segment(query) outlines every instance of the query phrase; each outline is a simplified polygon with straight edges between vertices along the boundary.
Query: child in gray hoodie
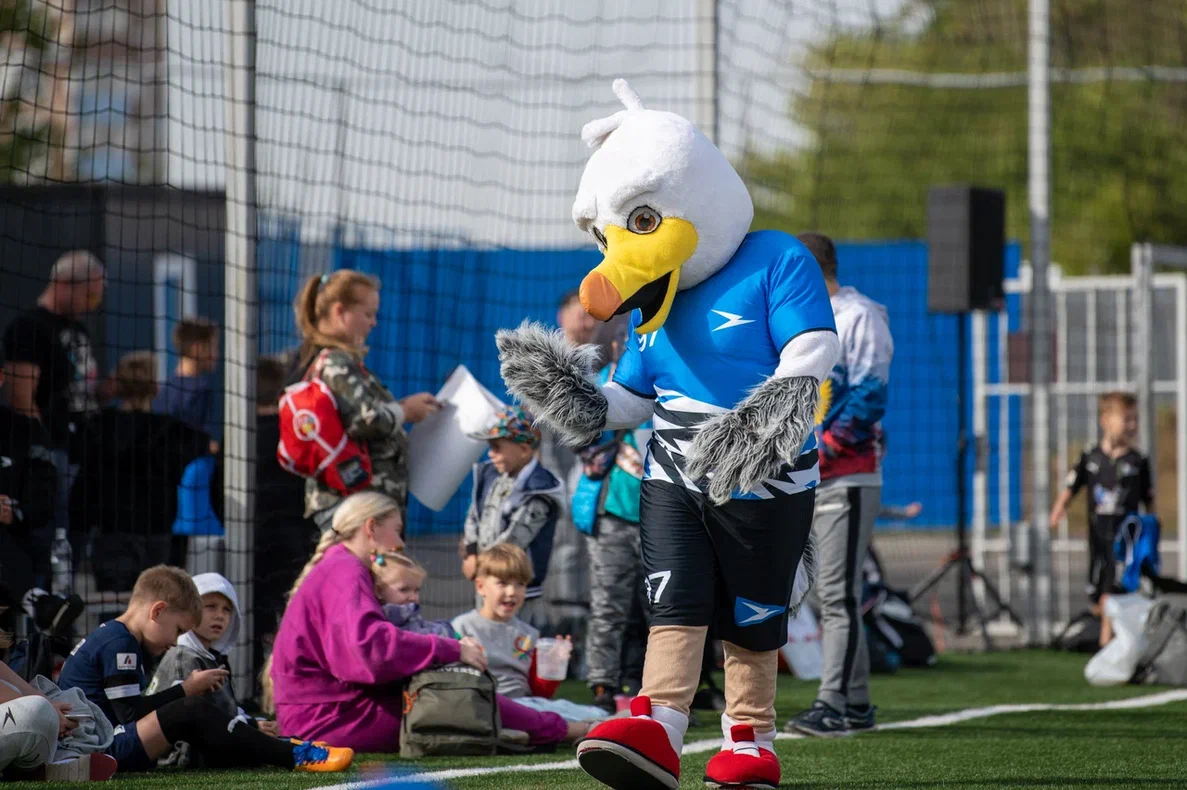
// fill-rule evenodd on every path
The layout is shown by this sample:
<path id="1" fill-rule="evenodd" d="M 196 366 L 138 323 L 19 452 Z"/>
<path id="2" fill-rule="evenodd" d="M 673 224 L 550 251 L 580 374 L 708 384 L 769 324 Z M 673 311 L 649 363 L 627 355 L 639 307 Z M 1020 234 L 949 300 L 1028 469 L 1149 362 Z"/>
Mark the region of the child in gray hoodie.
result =
<path id="1" fill-rule="evenodd" d="M 196 628 L 180 636 L 175 646 L 169 649 L 161 659 L 148 689 L 148 693 L 152 694 L 180 684 L 195 670 L 224 669 L 231 671 L 227 652 L 235 643 L 240 629 L 241 617 L 237 595 L 231 583 L 219 573 L 202 573 L 193 577 L 203 602 L 202 621 Z M 247 715 L 238 705 L 229 677 L 219 690 L 209 692 L 210 701 L 229 716 L 236 717 L 270 735 L 278 735 L 275 722 L 257 720 Z M 178 743 L 171 754 L 161 759 L 160 763 L 181 767 L 193 765 L 188 744 Z"/>

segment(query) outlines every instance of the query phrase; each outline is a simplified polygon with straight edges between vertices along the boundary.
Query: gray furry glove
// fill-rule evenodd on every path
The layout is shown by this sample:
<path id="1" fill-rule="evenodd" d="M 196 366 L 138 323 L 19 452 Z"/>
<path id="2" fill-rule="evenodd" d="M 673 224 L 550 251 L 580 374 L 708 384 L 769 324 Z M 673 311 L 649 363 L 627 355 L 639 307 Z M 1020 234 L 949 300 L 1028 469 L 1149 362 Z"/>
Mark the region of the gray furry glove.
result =
<path id="1" fill-rule="evenodd" d="M 700 485 L 714 504 L 726 504 L 733 490 L 751 491 L 766 479 L 775 476 L 783 466 L 795 461 L 815 422 L 815 412 L 819 396 L 819 383 L 811 377 L 770 378 L 758 386 L 732 410 L 704 422 L 696 434 L 686 457 L 686 471 L 689 477 Z M 707 488 L 702 485 L 712 471 Z"/>
<path id="2" fill-rule="evenodd" d="M 550 331 L 541 324 L 526 321 L 514 330 L 500 330 L 496 335 L 502 377 L 508 389 L 534 417 L 554 430 L 566 445 L 574 447 L 586 446 L 598 438 L 606 425 L 608 404 L 593 378 L 598 352 L 596 346 L 588 345 L 577 347 L 568 342 L 560 330 Z"/>

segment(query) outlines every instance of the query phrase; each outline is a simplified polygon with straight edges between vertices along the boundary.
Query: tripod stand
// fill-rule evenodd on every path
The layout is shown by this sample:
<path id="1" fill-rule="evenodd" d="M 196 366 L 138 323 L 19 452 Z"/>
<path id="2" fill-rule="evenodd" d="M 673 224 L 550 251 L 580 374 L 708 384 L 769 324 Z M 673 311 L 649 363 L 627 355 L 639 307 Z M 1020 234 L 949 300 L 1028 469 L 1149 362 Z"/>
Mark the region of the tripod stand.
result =
<path id="1" fill-rule="evenodd" d="M 958 360 L 958 381 L 957 392 L 958 426 L 956 473 L 957 518 L 956 522 L 957 548 L 945 557 L 941 565 L 917 585 L 909 594 L 912 605 L 938 584 L 955 568 L 957 575 L 957 634 L 962 636 L 967 633 L 966 626 L 970 607 L 979 621 L 986 649 L 994 649 L 988 629 L 988 622 L 1003 612 L 1021 628 L 1022 622 L 1013 610 L 1005 603 L 996 587 L 974 566 L 969 552 L 967 531 L 968 521 L 966 497 L 967 487 L 966 483 L 967 459 L 969 446 L 965 391 L 967 372 L 966 350 L 967 346 L 967 323 L 970 313 L 957 314 Z M 973 579 L 980 581 L 986 593 L 996 608 L 988 614 L 977 601 L 973 586 Z"/>

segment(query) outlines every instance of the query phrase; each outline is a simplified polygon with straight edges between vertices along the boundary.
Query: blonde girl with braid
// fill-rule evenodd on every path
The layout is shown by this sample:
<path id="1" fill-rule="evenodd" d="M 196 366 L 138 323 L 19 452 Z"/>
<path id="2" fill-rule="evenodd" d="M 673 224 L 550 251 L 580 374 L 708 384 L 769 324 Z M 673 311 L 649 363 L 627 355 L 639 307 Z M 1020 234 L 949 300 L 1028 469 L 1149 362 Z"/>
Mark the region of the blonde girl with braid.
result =
<path id="1" fill-rule="evenodd" d="M 293 736 L 331 742 L 366 752 L 398 752 L 402 703 L 400 682 L 426 668 L 460 662 L 485 671 L 487 664 L 482 648 L 474 639 L 454 639 L 402 630 L 387 620 L 376 596 L 370 566 L 379 558 L 403 550 L 401 511 L 397 502 L 378 492 L 368 491 L 348 496 L 335 510 L 331 525 L 293 586 L 275 641 L 266 686 L 270 685 L 280 731 Z M 558 715 L 538 713 L 500 697 L 498 703 L 504 727 L 528 732 L 532 744 L 552 744 L 582 736 L 587 729 L 572 729 Z"/>

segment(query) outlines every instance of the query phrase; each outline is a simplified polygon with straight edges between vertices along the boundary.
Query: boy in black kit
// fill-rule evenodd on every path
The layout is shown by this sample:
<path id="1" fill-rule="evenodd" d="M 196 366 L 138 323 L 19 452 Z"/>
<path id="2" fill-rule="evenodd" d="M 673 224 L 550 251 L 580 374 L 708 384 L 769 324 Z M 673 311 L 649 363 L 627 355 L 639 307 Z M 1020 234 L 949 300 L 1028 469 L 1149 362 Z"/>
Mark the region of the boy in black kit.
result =
<path id="1" fill-rule="evenodd" d="M 1154 503 L 1153 484 L 1148 461 L 1132 444 L 1137 428 L 1137 401 L 1131 394 L 1112 392 L 1101 396 L 1098 406 L 1102 439 L 1098 444 L 1086 449 L 1066 478 L 1066 487 L 1051 510 L 1050 525 L 1054 530 L 1064 517 L 1070 500 L 1084 487 L 1088 487 L 1090 494 L 1088 505 L 1089 591 L 1094 614 L 1101 615 L 1106 599 L 1113 591 L 1116 573 L 1116 561 L 1113 548 L 1118 527 L 1129 514 L 1138 512 L 1140 505 L 1152 514 Z M 1111 627 L 1108 618 L 1102 617 L 1101 646 L 1111 640 Z"/>

